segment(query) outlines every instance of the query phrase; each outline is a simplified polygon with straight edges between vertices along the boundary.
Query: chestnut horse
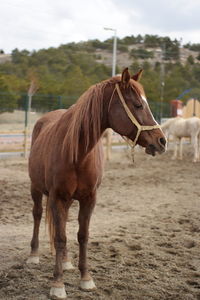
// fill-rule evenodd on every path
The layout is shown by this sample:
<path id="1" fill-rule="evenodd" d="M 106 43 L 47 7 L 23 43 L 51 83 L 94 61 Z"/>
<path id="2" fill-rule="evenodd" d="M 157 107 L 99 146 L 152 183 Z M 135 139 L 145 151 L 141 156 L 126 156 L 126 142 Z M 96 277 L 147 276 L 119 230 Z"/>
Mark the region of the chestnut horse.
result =
<path id="1" fill-rule="evenodd" d="M 66 222 L 69 209 L 74 199 L 79 201 L 79 213 L 78 217 L 79 227 L 78 233 L 79 251 L 79 268 L 81 276 L 80 285 L 82 289 L 89 290 L 95 288 L 95 284 L 88 270 L 87 261 L 87 252 L 88 234 L 90 219 L 96 200 L 96 191 L 101 182 L 103 170 L 103 150 L 101 142 L 101 137 L 104 131 L 109 127 L 121 135 L 133 141 L 133 146 L 137 143 L 146 148 L 146 153 L 154 156 L 156 152 L 161 153 L 165 151 L 165 137 L 159 126 L 154 119 L 148 105 L 142 85 L 138 81 L 141 71 L 131 77 L 127 67 L 121 75 L 114 77 L 90 87 L 79 99 L 76 104 L 67 110 L 58 110 L 46 114 L 37 122 L 34 128 L 29 163 L 29 173 L 31 180 L 31 193 L 34 204 L 33 209 L 34 226 L 31 244 L 31 253 L 27 263 L 39 263 L 38 249 L 39 245 L 38 235 L 42 212 L 42 196 L 47 194 L 47 217 L 56 253 L 54 273 L 54 277 L 49 296 L 64 299 L 66 295 L 63 279 L 63 270 L 73 268 L 68 256 L 66 242 Z"/>

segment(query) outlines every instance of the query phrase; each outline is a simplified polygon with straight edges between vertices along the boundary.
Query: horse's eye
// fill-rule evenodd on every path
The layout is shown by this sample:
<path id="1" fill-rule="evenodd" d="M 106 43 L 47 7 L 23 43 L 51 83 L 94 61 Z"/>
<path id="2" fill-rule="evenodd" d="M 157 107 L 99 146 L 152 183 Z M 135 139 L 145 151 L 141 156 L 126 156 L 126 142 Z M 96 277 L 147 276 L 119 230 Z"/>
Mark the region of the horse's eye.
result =
<path id="1" fill-rule="evenodd" d="M 135 108 L 140 109 L 144 108 L 143 107 L 142 104 L 134 104 Z"/>

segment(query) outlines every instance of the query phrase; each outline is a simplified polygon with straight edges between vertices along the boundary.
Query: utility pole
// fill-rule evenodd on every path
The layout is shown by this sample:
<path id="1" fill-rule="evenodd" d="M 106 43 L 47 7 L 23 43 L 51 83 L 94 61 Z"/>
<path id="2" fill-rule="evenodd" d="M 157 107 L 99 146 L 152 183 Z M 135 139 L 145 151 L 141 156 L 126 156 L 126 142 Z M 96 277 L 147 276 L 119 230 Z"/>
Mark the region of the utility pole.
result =
<path id="1" fill-rule="evenodd" d="M 113 41 L 113 50 L 112 65 L 112 77 L 116 75 L 116 64 L 117 48 L 117 30 L 112 28 L 104 27 L 104 30 L 110 30 L 114 32 Z"/>
<path id="2" fill-rule="evenodd" d="M 31 107 L 32 97 L 36 92 L 38 88 L 37 84 L 36 84 L 35 80 L 32 80 L 30 84 L 30 86 L 28 90 L 28 101 L 25 113 L 25 122 L 24 139 L 24 157 L 27 158 L 28 150 L 28 139 L 30 119 L 30 115 Z"/>
<path id="3" fill-rule="evenodd" d="M 160 77 L 160 122 L 163 116 L 163 107 L 164 95 L 165 79 L 165 64 L 164 62 L 166 49 L 165 47 L 165 43 L 163 43 L 162 47 L 161 56 L 161 60 Z"/>
<path id="4" fill-rule="evenodd" d="M 112 65 L 112 76 L 113 78 L 116 74 L 116 66 L 117 48 L 117 30 L 112 28 L 104 27 L 104 30 L 109 30 L 114 32 L 113 41 L 113 48 Z M 110 160 L 111 156 L 112 140 L 112 134 L 113 132 L 111 128 L 109 128 L 107 129 L 106 142 L 106 160 Z"/>

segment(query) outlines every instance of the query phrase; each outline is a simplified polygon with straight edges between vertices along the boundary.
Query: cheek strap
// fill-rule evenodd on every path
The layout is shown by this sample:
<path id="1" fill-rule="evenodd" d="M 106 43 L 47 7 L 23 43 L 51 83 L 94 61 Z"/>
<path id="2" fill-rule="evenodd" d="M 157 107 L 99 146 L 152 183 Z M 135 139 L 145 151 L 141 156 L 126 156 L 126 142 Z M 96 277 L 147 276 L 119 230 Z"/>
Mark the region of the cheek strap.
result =
<path id="1" fill-rule="evenodd" d="M 150 126 L 144 126 L 139 124 L 139 123 L 130 110 L 127 105 L 122 94 L 118 84 L 116 84 L 115 87 L 114 91 L 116 90 L 118 94 L 120 100 L 129 118 L 132 122 L 137 128 L 138 130 L 135 138 L 134 141 L 131 141 L 129 140 L 131 147 L 134 148 L 136 144 L 138 139 L 141 132 L 142 131 L 157 129 L 161 129 L 160 125 L 158 124 Z"/>

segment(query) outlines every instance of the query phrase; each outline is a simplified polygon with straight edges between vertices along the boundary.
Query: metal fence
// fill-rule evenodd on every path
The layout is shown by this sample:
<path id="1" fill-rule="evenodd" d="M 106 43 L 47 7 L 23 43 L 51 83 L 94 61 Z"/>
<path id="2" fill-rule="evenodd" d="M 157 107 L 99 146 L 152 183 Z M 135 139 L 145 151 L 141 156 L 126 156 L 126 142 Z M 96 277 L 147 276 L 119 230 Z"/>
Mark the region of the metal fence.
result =
<path id="1" fill-rule="evenodd" d="M 49 95 L 35 94 L 32 98 L 31 108 L 29 112 L 29 98 L 27 94 L 11 93 L 0 92 L 0 153 L 6 153 L 15 152 L 27 155 L 26 154 L 30 147 L 30 143 L 32 130 L 34 125 L 41 115 L 49 111 L 63 108 L 67 108 L 76 101 L 76 99 L 79 97 L 71 96 L 66 97 L 58 95 Z"/>
<path id="2" fill-rule="evenodd" d="M 72 96 L 48 95 L 36 94 L 32 97 L 31 110 L 29 116 L 29 124 L 27 124 L 28 118 L 28 96 L 25 94 L 16 94 L 18 99 L 11 105 L 5 101 L 6 97 L 11 95 L 4 93 L 0 93 L 0 152 L 19 152 L 23 154 L 30 148 L 31 133 L 34 125 L 37 120 L 46 112 L 51 111 L 56 109 L 67 108 L 74 103 L 75 103 L 79 96 Z M 155 119 L 159 122 L 161 117 L 170 117 L 170 106 L 166 103 L 150 102 L 149 104 Z"/>
<path id="3" fill-rule="evenodd" d="M 166 118 L 172 117 L 171 116 L 171 111 L 170 104 L 166 102 L 160 102 L 148 101 L 149 103 L 149 105 L 153 114 L 155 119 L 160 123 L 161 119 Z"/>
<path id="4" fill-rule="evenodd" d="M 68 108 L 77 101 L 80 95 L 65 96 L 57 95 L 52 95 L 40 94 L 36 93 L 32 98 L 31 110 L 33 111 L 42 113 L 58 109 L 64 108 Z M 9 111 L 11 112 L 15 110 L 20 110 L 26 112 L 28 109 L 28 94 L 22 94 L 14 92 L 10 93 L 0 92 L 0 113 Z M 153 101 L 149 101 L 150 106 L 153 114 L 158 122 L 162 117 L 170 117 L 170 107 L 169 103 L 163 102 Z M 16 98 L 10 101 L 10 97 Z"/>

